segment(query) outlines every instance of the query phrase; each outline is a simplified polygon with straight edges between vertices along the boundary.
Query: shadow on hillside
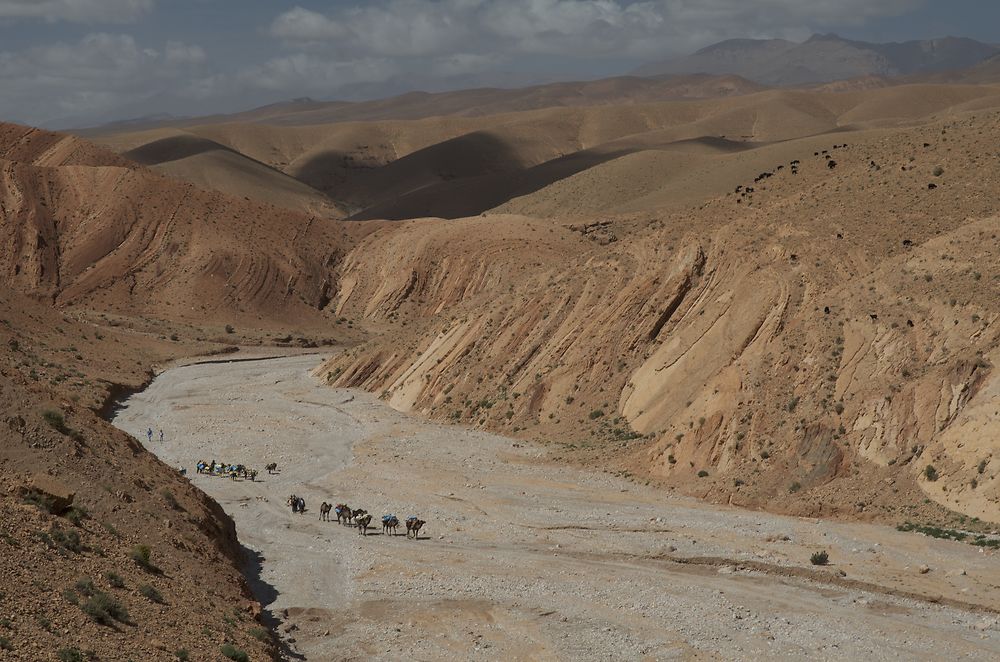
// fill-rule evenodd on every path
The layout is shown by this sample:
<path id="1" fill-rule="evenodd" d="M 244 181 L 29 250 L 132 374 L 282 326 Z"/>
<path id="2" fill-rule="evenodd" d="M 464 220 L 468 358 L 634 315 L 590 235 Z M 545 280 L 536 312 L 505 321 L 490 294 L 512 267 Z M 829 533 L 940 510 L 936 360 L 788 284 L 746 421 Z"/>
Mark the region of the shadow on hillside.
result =
<path id="1" fill-rule="evenodd" d="M 262 571 L 264 558 L 259 552 L 241 544 L 241 549 L 244 561 L 243 572 L 254 598 L 262 605 L 261 623 L 275 633 L 281 660 L 306 660 L 305 656 L 295 651 L 277 635 L 281 620 L 279 616 L 265 606 L 273 604 L 279 595 L 277 590 L 262 578 Z"/>

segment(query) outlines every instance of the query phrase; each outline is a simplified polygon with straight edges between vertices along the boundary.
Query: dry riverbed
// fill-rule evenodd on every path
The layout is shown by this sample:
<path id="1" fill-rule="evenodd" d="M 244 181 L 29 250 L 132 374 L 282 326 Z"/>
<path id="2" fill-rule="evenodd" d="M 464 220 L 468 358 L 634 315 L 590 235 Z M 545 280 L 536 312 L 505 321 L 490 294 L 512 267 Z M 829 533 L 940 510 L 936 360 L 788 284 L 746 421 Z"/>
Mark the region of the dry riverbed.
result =
<path id="1" fill-rule="evenodd" d="M 235 520 L 241 542 L 261 558 L 256 586 L 266 610 L 277 617 L 292 652 L 310 660 L 361 659 L 776 659 L 997 659 L 1000 655 L 1000 565 L 995 554 L 963 543 L 938 540 L 877 526 L 800 519 L 705 505 L 610 476 L 549 464 L 542 450 L 495 435 L 432 424 L 395 411 L 367 393 L 326 388 L 308 374 L 320 357 L 301 356 L 271 360 L 198 364 L 169 369 L 125 404 L 114 423 L 144 441 L 146 427 L 165 430 L 164 443 L 155 438 L 150 448 L 170 465 L 187 467 L 189 479 L 220 502 Z M 354 529 L 318 519 L 323 500 L 365 508 L 374 514 L 375 533 L 363 539 Z M 244 463 L 262 470 L 258 483 L 196 475 L 197 460 Z M 420 541 L 381 535 L 381 514 L 418 515 L 428 522 Z M 305 497 L 309 511 L 293 516 L 285 503 L 291 492 Z M 811 566 L 808 557 L 819 549 L 829 551 L 830 566 Z M 280 474 L 262 472 L 267 462 L 278 462 Z"/>

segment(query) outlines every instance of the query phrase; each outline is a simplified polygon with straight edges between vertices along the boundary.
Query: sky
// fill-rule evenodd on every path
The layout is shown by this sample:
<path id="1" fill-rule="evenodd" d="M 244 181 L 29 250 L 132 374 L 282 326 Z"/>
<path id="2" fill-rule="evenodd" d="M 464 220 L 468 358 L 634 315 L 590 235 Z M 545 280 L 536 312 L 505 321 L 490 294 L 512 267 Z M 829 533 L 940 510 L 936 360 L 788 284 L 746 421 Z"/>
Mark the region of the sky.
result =
<path id="1" fill-rule="evenodd" d="M 355 100 L 381 97 L 417 89 L 431 91 L 490 85 L 514 86 L 558 80 L 582 80 L 626 73 L 644 63 L 686 54 L 712 43 L 735 37 L 803 40 L 814 33 L 833 32 L 847 38 L 871 41 L 897 41 L 945 36 L 962 36 L 1000 43 L 1000 2 L 993 0 L 151 0 L 0 0 L 0 120 L 58 128 L 89 126 L 117 120 L 165 114 L 188 116 L 243 110 L 268 103 L 302 97 Z"/>

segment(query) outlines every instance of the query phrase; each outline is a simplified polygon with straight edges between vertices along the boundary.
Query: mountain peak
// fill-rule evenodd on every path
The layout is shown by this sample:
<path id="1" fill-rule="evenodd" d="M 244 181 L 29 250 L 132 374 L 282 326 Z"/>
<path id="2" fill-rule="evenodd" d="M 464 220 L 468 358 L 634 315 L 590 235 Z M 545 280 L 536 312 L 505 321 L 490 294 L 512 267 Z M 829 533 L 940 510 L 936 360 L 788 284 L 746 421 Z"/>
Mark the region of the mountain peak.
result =
<path id="1" fill-rule="evenodd" d="M 811 43 L 823 41 L 830 42 L 841 42 L 848 41 L 834 33 L 825 33 L 827 34 L 816 33 L 803 43 Z"/>

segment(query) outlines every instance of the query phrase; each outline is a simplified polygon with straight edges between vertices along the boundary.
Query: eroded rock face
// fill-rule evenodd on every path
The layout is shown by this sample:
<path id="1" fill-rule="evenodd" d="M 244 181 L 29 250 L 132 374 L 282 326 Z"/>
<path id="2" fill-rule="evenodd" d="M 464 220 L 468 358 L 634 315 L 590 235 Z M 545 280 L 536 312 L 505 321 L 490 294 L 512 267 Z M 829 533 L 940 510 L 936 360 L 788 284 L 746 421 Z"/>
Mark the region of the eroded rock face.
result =
<path id="1" fill-rule="evenodd" d="M 722 198 L 683 212 L 566 224 L 499 215 L 399 230 L 387 244 L 372 243 L 345 258 L 339 311 L 400 324 L 385 336 L 335 359 L 321 371 L 336 386 L 359 386 L 382 394 L 395 408 L 554 441 L 588 460 L 674 483 L 702 497 L 807 513 L 894 511 L 902 502 L 921 503 L 926 496 L 978 517 L 995 517 L 1000 484 L 990 467 L 998 354 L 996 270 L 999 221 L 980 197 L 1000 189 L 998 178 L 975 169 L 944 168 L 963 180 L 950 185 L 979 192 L 942 204 L 910 169 L 871 169 L 869 163 L 909 163 L 940 130 L 938 126 L 837 145 L 838 169 L 826 169 L 824 157 L 801 152 L 799 175 L 771 167 L 766 187 L 758 184 L 753 211 Z M 984 120 L 948 128 L 950 149 L 979 150 Z M 905 190 L 911 198 L 903 212 L 887 190 Z M 406 266 L 392 274 L 374 267 L 401 261 Z M 597 230 L 618 240 L 600 243 L 587 233 Z M 923 475 L 928 464 L 935 465 L 937 481 Z M 956 152 L 936 152 L 935 163 Z"/>
<path id="2" fill-rule="evenodd" d="M 43 475 L 36 475 L 21 488 L 22 498 L 36 500 L 43 505 L 51 514 L 60 515 L 65 513 L 73 504 L 76 494 L 65 483 L 49 476 Z"/>

